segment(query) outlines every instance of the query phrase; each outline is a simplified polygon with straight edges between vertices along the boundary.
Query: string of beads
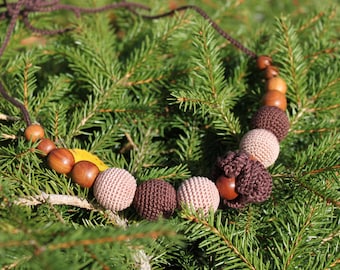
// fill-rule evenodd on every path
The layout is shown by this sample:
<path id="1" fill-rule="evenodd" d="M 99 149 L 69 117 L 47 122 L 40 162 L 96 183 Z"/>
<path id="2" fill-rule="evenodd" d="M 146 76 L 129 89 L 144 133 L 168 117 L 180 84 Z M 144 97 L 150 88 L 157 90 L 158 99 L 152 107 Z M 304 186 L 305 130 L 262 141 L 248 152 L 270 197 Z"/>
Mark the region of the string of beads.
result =
<path id="1" fill-rule="evenodd" d="M 108 210 L 118 212 L 132 206 L 141 217 L 150 220 L 154 220 L 160 217 L 170 217 L 174 212 L 176 208 L 180 208 L 184 205 L 196 211 L 201 211 L 206 214 L 209 210 L 216 211 L 221 203 L 231 208 L 241 208 L 250 203 L 259 203 L 268 199 L 272 190 L 272 178 L 266 168 L 274 164 L 279 154 L 279 144 L 289 132 L 289 121 L 285 112 L 287 105 L 286 93 L 287 86 L 284 80 L 280 77 L 278 68 L 274 66 L 271 58 L 267 56 L 258 56 L 238 42 L 231 42 L 250 56 L 256 58 L 258 68 L 263 71 L 266 80 L 265 93 L 262 100 L 262 105 L 252 118 L 251 128 L 242 138 L 238 150 L 228 152 L 225 156 L 218 159 L 211 178 L 199 176 L 194 176 L 182 182 L 177 190 L 166 181 L 158 179 L 151 179 L 137 185 L 137 179 L 126 170 L 121 168 L 107 168 L 101 169 L 94 163 L 88 160 L 76 160 L 70 149 L 58 148 L 54 142 L 45 136 L 45 131 L 41 125 L 26 120 L 27 126 L 24 132 L 26 140 L 37 143 L 37 148 L 46 159 L 49 167 L 59 173 L 69 175 L 74 182 L 85 188 L 93 188 L 93 194 L 98 203 Z M 0 83 L 0 91 L 4 97 L 14 105 L 22 109 L 22 104 L 8 94 Z M 174 13 L 172 11 L 155 16 L 149 16 L 149 18 L 159 18 Z M 208 16 L 198 7 L 194 8 L 202 17 Z M 192 5 L 177 9 L 180 10 L 189 8 L 193 9 Z M 18 13 L 20 9 L 16 5 L 14 9 Z M 213 21 L 208 17 L 210 23 Z"/>

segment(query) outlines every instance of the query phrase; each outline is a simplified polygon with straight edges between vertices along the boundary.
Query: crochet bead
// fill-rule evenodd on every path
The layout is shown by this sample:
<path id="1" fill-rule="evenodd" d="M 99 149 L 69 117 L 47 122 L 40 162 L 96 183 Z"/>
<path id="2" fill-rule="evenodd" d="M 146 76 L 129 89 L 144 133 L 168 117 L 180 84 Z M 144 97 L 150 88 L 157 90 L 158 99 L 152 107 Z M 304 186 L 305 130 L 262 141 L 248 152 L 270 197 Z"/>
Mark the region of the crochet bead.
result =
<path id="1" fill-rule="evenodd" d="M 223 199 L 230 200 L 231 200 L 235 199 L 238 195 L 238 194 L 235 190 L 236 185 L 235 184 L 235 177 L 227 177 L 224 175 L 222 175 L 218 177 L 216 181 L 216 185 L 220 195 Z"/>
<path id="2" fill-rule="evenodd" d="M 285 138 L 288 133 L 290 125 L 289 120 L 285 112 L 280 109 L 276 107 L 270 106 L 263 106 L 255 113 L 252 119 L 251 124 L 251 129 L 265 129 L 271 131 L 277 138 L 280 141 Z"/>
<path id="3" fill-rule="evenodd" d="M 275 135 L 271 132 L 267 130 L 263 129 L 254 129 L 249 131 L 245 134 L 241 140 L 240 145 L 240 149 L 245 151 L 249 154 L 253 156 L 266 167 L 268 167 L 274 164 L 279 154 L 279 144 L 278 140 Z"/>
<path id="4" fill-rule="evenodd" d="M 274 106 L 279 108 L 284 111 L 285 111 L 287 107 L 287 103 L 286 96 L 282 93 L 278 91 L 274 90 L 266 92 L 266 93 L 263 97 L 263 105 L 268 106 Z"/>
<path id="5" fill-rule="evenodd" d="M 57 148 L 53 141 L 47 138 L 42 138 L 37 147 L 37 149 L 41 151 L 42 155 L 46 156 L 47 155 L 53 150 Z"/>
<path id="6" fill-rule="evenodd" d="M 73 181 L 81 186 L 81 187 L 88 188 L 92 187 L 93 184 L 95 180 L 99 173 L 99 169 L 98 168 L 94 163 L 87 161 L 83 160 L 85 161 L 80 161 L 76 163 L 73 167 L 70 175 Z"/>
<path id="7" fill-rule="evenodd" d="M 177 205 L 176 191 L 174 187 L 170 184 L 162 180 L 157 179 L 153 179 L 144 182 L 137 187 L 133 202 L 133 206 L 134 206 L 138 214 L 142 217 L 149 220 L 155 220 L 161 217 L 169 218 L 172 215 Z"/>
<path id="8" fill-rule="evenodd" d="M 50 168 L 54 170 L 59 173 L 63 173 L 66 174 L 70 172 L 75 162 L 73 156 L 69 150 L 64 148 L 58 148 L 60 149 L 55 149 L 50 152 L 47 158 L 47 162 Z"/>
<path id="9" fill-rule="evenodd" d="M 228 177 L 235 177 L 235 189 L 238 195 L 234 200 L 223 200 L 223 203 L 228 206 L 234 208 L 241 208 L 250 203 L 257 203 L 262 202 L 268 199 L 272 190 L 272 180 L 269 173 L 259 161 L 251 159 L 248 153 L 241 151 L 236 152 L 228 152 L 223 158 L 219 158 L 213 172 L 213 179 L 217 178 L 222 174 Z"/>
<path id="10" fill-rule="evenodd" d="M 26 128 L 24 132 L 24 137 L 25 135 L 26 140 L 30 141 L 35 142 L 39 139 L 42 139 L 44 136 L 44 129 L 38 124 L 32 124 Z"/>
<path id="11" fill-rule="evenodd" d="M 178 204 L 180 208 L 183 204 L 196 211 L 203 210 L 204 215 L 208 213 L 211 208 L 214 211 L 216 211 L 218 207 L 220 200 L 219 193 L 216 186 L 212 181 L 205 177 L 192 177 L 183 182 L 178 189 L 177 194 Z"/>
<path id="12" fill-rule="evenodd" d="M 137 184 L 135 178 L 127 171 L 123 169 L 117 168 L 110 168 L 98 174 L 96 181 L 93 186 L 93 192 L 95 197 L 99 204 L 103 206 L 106 209 L 113 211 L 120 211 L 125 209 L 129 207 L 132 203 L 135 193 Z"/>
<path id="13" fill-rule="evenodd" d="M 285 81 L 280 77 L 272 77 L 274 78 L 269 79 L 266 84 L 266 90 L 269 91 L 278 91 L 282 93 L 282 94 L 286 94 L 287 90 L 287 85 Z"/>
<path id="14" fill-rule="evenodd" d="M 272 61 L 272 59 L 268 56 L 262 55 L 258 57 L 256 61 L 257 63 L 257 67 L 261 70 L 265 69 L 266 68 L 271 65 Z"/>

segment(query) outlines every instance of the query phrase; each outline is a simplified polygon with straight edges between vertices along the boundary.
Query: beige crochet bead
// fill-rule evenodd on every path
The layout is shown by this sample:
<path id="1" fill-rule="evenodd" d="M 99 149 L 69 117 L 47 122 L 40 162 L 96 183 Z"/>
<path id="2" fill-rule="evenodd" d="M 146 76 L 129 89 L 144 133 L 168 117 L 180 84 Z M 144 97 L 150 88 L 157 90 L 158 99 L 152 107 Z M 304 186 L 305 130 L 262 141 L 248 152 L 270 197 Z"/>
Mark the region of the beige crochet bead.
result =
<path id="1" fill-rule="evenodd" d="M 117 168 L 109 168 L 98 175 L 93 186 L 94 195 L 99 204 L 103 206 L 106 209 L 114 211 L 119 211 L 123 210 L 127 208 L 132 204 L 136 189 L 137 186 L 135 178 L 127 171 L 123 169 Z"/>
<path id="2" fill-rule="evenodd" d="M 178 189 L 177 194 L 177 198 L 179 206 L 185 205 L 192 209 L 196 211 L 199 210 L 203 210 L 203 214 L 207 214 L 211 208 L 211 210 L 216 211 L 219 205 L 220 199 L 219 193 L 216 185 L 212 181 L 205 177 L 192 177 L 183 182 Z"/>
<path id="3" fill-rule="evenodd" d="M 254 157 L 266 167 L 268 167 L 275 163 L 280 151 L 278 139 L 276 137 L 273 133 L 265 129 L 252 129 L 245 134 L 241 140 L 240 145 L 240 149 L 245 151 Z"/>

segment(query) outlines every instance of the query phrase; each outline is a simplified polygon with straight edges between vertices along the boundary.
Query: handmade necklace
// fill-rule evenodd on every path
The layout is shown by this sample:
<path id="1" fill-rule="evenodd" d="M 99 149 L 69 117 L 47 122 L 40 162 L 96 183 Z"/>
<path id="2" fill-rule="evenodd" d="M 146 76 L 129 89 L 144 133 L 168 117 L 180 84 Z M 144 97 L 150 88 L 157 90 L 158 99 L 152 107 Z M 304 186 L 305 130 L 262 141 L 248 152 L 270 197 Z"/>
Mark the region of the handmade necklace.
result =
<path id="1" fill-rule="evenodd" d="M 176 12 L 189 9 L 193 10 L 209 22 L 212 27 L 222 36 L 243 52 L 256 60 L 257 66 L 264 74 L 266 80 L 265 91 L 260 109 L 254 114 L 251 123 L 251 128 L 242 138 L 238 150 L 229 152 L 217 160 L 211 179 L 206 177 L 196 176 L 190 178 L 181 183 L 177 190 L 170 184 L 164 180 L 156 179 L 147 180 L 137 186 L 137 182 L 133 175 L 123 168 L 108 168 L 99 159 L 95 160 L 94 156 L 84 160 L 78 159 L 77 153 L 67 148 L 58 148 L 53 141 L 45 137 L 44 129 L 40 124 L 32 123 L 29 113 L 24 105 L 13 97 L 9 95 L 0 82 L 0 91 L 4 98 L 20 109 L 27 126 L 23 134 L 27 140 L 37 144 L 37 148 L 42 155 L 46 157 L 48 166 L 58 173 L 69 175 L 74 182 L 85 188 L 93 188 L 93 194 L 98 203 L 106 209 L 116 212 L 124 210 L 132 205 L 140 216 L 149 220 L 153 220 L 163 217 L 170 217 L 178 207 L 188 207 L 195 211 L 200 211 L 206 214 L 211 210 L 216 211 L 221 203 L 231 208 L 241 208 L 250 203 L 259 203 L 268 199 L 272 190 L 272 179 L 266 168 L 274 164 L 279 154 L 279 143 L 287 135 L 289 128 L 289 121 L 285 112 L 287 105 L 286 95 L 287 87 L 285 82 L 279 75 L 279 71 L 270 57 L 256 54 L 231 37 L 224 31 L 201 9 L 195 6 L 183 6 L 166 13 L 154 16 L 140 15 L 144 18 L 155 19 L 171 15 Z M 137 13 L 135 9 L 149 10 L 149 8 L 136 3 L 124 2 L 117 3 L 95 9 L 88 9 L 59 4 L 59 1 L 25 0 L 20 0 L 16 3 L 5 3 L 6 12 L 0 13 L 0 19 L 10 18 L 10 22 L 5 39 L 0 49 L 0 58 L 8 43 L 16 22 L 20 14 L 26 26 L 33 31 L 43 34 L 56 34 L 71 30 L 67 29 L 49 31 L 35 28 L 29 23 L 28 16 L 29 12 L 45 12 L 59 10 L 68 10 L 74 12 L 78 17 L 82 13 L 90 13 L 99 12 L 110 9 L 121 8 Z"/>

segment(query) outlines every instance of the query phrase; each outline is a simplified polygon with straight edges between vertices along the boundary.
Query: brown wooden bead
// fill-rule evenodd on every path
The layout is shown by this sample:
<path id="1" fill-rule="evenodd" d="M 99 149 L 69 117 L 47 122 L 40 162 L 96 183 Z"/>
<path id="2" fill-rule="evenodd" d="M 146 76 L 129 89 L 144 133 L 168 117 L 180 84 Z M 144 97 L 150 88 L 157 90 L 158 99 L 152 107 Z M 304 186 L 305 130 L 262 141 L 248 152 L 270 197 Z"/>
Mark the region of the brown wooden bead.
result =
<path id="1" fill-rule="evenodd" d="M 42 155 L 44 156 L 48 155 L 51 151 L 57 148 L 53 141 L 47 138 L 42 138 L 37 147 L 37 149 L 41 151 Z"/>
<path id="2" fill-rule="evenodd" d="M 272 106 L 277 107 L 284 111 L 286 110 L 287 106 L 287 101 L 286 97 L 282 92 L 273 90 L 274 91 L 268 91 L 264 96 L 262 101 L 264 106 Z"/>
<path id="3" fill-rule="evenodd" d="M 271 57 L 264 55 L 262 55 L 258 57 L 256 61 L 257 62 L 257 66 L 260 70 L 264 70 L 265 69 L 272 64 L 272 60 Z"/>
<path id="4" fill-rule="evenodd" d="M 228 200 L 232 200 L 238 197 L 238 193 L 235 190 L 235 177 L 227 177 L 224 175 L 222 175 L 218 177 L 216 181 L 216 186 L 219 192 L 220 196 L 224 199 Z"/>
<path id="5" fill-rule="evenodd" d="M 83 160 L 76 163 L 73 167 L 71 173 L 71 177 L 73 181 L 81 186 L 81 187 L 88 188 L 92 187 L 93 184 L 100 171 L 99 170 L 97 166 L 93 163 L 88 161 Z"/>
<path id="6" fill-rule="evenodd" d="M 273 66 L 268 66 L 265 70 L 265 77 L 266 79 L 270 79 L 274 77 L 277 77 L 279 73 L 279 71 L 277 67 Z"/>
<path id="7" fill-rule="evenodd" d="M 285 81 L 280 77 L 273 77 L 267 81 L 266 88 L 267 91 L 278 91 L 284 94 L 286 94 L 287 90 L 287 85 Z"/>
<path id="8" fill-rule="evenodd" d="M 71 152 L 67 149 L 63 148 L 58 148 L 60 149 L 55 149 L 51 151 L 48 155 L 47 160 L 49 167 L 59 173 L 65 173 L 65 174 L 69 173 L 72 169 L 75 163 L 74 158 Z"/>
<path id="9" fill-rule="evenodd" d="M 30 141 L 35 142 L 38 140 L 43 138 L 44 136 L 44 131 L 43 127 L 38 124 L 32 124 L 26 128 L 24 132 L 24 137 L 25 135 L 26 140 Z"/>

